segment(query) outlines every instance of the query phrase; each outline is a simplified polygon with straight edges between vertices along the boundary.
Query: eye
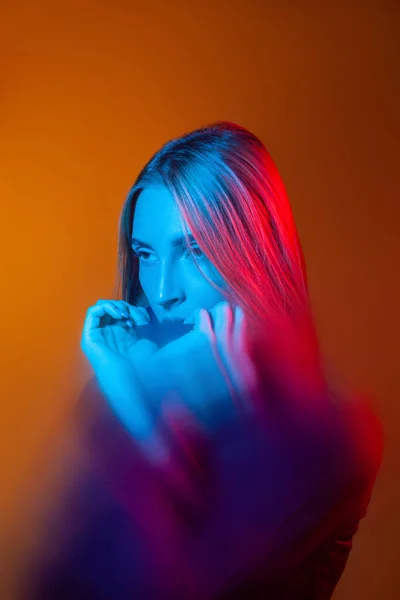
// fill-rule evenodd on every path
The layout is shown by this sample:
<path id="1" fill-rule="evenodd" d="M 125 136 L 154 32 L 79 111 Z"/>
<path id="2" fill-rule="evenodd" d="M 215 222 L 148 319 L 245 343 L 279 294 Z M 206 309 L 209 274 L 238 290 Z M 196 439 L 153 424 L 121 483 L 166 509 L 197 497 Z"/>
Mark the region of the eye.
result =
<path id="1" fill-rule="evenodd" d="M 150 253 L 144 250 L 136 250 L 132 249 L 134 255 L 138 257 L 139 259 L 140 260 L 144 262 L 148 262 L 148 257 L 152 256 L 151 255 Z"/>
<path id="2" fill-rule="evenodd" d="M 192 246 L 190 247 L 192 252 L 197 258 L 201 258 L 203 255 L 203 253 L 201 249 L 197 246 Z"/>

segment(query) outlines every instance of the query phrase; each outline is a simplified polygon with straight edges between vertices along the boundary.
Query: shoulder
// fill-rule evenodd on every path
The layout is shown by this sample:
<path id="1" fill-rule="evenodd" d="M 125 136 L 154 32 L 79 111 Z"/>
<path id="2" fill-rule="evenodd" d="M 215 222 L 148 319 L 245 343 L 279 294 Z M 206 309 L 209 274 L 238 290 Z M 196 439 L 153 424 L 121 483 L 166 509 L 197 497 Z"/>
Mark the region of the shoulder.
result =
<path id="1" fill-rule="evenodd" d="M 328 481 L 327 486 L 340 505 L 357 520 L 365 515 L 380 468 L 383 454 L 384 436 L 382 424 L 373 407 L 373 399 L 364 393 L 353 392 L 345 396 L 335 395 L 329 399 L 327 412 L 318 431 L 313 427 L 315 437 L 318 441 L 318 450 L 321 454 L 321 464 L 323 468 L 322 481 Z"/>
<path id="2" fill-rule="evenodd" d="M 347 434 L 346 439 L 352 452 L 355 474 L 360 483 L 369 486 L 374 484 L 380 468 L 383 456 L 384 440 L 384 432 L 382 423 L 375 411 L 373 407 L 373 399 L 370 395 L 360 392 L 354 392 L 345 403 L 343 402 L 342 410 L 346 427 Z"/>

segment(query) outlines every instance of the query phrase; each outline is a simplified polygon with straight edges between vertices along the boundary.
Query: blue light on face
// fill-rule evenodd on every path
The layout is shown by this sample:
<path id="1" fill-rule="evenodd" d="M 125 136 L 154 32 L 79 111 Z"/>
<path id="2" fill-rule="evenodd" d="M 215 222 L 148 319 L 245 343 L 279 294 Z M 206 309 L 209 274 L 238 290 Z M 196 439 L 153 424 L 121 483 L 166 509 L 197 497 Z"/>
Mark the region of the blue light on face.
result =
<path id="1" fill-rule="evenodd" d="M 172 194 L 164 187 L 154 187 L 144 189 L 137 200 L 133 222 L 132 243 L 132 250 L 139 259 L 139 282 L 153 314 L 158 321 L 168 318 L 185 319 L 196 310 L 202 307 L 208 309 L 212 308 L 225 297 L 209 283 L 196 264 L 198 259 L 201 268 L 210 280 L 223 289 L 227 287 L 221 276 L 204 254 L 189 230 L 189 243 L 196 260 L 189 253 L 182 227 L 182 218 Z"/>

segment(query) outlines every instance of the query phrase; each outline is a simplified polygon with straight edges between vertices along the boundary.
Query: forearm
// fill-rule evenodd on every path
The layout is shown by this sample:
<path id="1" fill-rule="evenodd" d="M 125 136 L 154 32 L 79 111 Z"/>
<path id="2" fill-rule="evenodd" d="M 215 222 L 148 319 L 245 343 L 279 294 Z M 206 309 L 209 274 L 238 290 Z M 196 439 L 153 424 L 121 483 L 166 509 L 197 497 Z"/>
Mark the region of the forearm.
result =
<path id="1" fill-rule="evenodd" d="M 155 412 L 154 400 L 132 364 L 123 364 L 117 363 L 108 366 L 96 375 L 96 381 L 100 391 L 123 428 L 129 433 L 133 441 L 149 462 L 156 463 L 162 460 L 162 456 L 165 450 L 161 442 L 161 436 L 156 430 L 157 416 Z"/>

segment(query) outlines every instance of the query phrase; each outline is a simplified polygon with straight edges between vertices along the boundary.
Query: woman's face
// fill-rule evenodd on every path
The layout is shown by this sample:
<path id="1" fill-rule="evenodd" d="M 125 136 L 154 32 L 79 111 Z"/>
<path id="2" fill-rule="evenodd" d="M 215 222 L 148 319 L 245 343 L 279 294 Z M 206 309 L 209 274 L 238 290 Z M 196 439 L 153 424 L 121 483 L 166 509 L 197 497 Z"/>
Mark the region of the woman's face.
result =
<path id="1" fill-rule="evenodd" d="M 194 311 L 200 308 L 212 309 L 217 303 L 228 298 L 212 287 L 199 270 L 194 261 L 186 251 L 184 245 L 185 240 L 181 224 L 180 212 L 171 193 L 163 186 L 149 186 L 140 193 L 136 205 L 133 220 L 132 248 L 139 258 L 139 282 L 148 302 L 158 321 L 182 321 L 191 316 Z M 227 290 L 227 285 L 220 274 L 202 252 L 194 239 L 191 244 L 202 269 L 210 279 L 220 287 Z M 189 227 L 187 232 L 191 234 Z"/>

